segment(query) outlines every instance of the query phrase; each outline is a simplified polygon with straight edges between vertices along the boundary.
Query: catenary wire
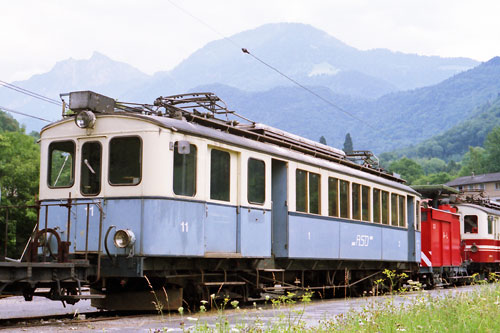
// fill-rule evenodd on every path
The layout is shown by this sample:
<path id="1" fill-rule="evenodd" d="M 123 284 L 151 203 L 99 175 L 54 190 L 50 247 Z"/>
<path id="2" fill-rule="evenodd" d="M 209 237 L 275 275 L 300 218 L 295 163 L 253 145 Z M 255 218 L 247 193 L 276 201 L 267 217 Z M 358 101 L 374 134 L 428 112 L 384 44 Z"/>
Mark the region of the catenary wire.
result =
<path id="1" fill-rule="evenodd" d="M 40 120 L 51 123 L 52 121 L 39 117 L 31 115 L 21 112 L 17 111 L 1 106 L 0 107 L 0 111 L 1 111 L 18 114 L 21 115 L 36 119 Z"/>
<path id="2" fill-rule="evenodd" d="M 63 104 L 61 102 L 56 100 L 39 94 L 23 88 L 14 85 L 6 82 L 2 80 L 0 80 L 0 84 L 4 87 L 15 91 L 46 102 L 60 106 Z"/>
<path id="3" fill-rule="evenodd" d="M 171 0 L 168 0 L 168 2 L 189 16 L 203 25 L 221 37 L 240 49 L 244 53 L 248 54 L 261 63 L 277 73 L 293 83 L 329 105 L 349 116 L 354 119 L 364 124 L 371 129 L 375 131 L 380 131 L 380 129 L 374 127 L 360 118 L 348 111 L 332 102 L 326 98 L 306 87 L 300 83 L 258 57 L 245 48 L 240 45 L 232 39 L 226 36 L 215 29 L 207 23 L 198 17 L 192 14 L 188 11 L 175 3 Z"/>

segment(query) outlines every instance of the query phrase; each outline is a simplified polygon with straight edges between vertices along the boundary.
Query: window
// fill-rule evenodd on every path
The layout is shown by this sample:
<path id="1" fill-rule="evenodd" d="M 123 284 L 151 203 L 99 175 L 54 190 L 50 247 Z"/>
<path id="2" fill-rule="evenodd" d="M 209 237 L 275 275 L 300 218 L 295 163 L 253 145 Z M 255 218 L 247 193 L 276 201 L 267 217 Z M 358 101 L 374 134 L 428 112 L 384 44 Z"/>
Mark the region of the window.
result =
<path id="1" fill-rule="evenodd" d="M 377 223 L 380 223 L 381 221 L 381 215 L 380 217 L 381 211 L 381 191 L 378 189 L 373 189 L 373 221 Z"/>
<path id="2" fill-rule="evenodd" d="M 464 218 L 464 232 L 467 233 L 472 233 L 477 234 L 478 232 L 478 219 L 477 215 L 466 215 Z"/>
<path id="3" fill-rule="evenodd" d="M 493 234 L 493 223 L 494 217 L 492 216 L 488 216 L 487 221 L 488 219 L 488 234 Z"/>
<path id="4" fill-rule="evenodd" d="M 86 142 L 82 145 L 81 160 L 81 171 L 80 190 L 83 195 L 96 195 L 100 193 L 101 189 L 101 170 L 102 148 L 100 142 Z"/>
<path id="5" fill-rule="evenodd" d="M 297 169 L 296 172 L 296 210 L 302 212 L 307 212 L 307 208 L 306 204 L 307 200 L 307 172 L 302 170 Z"/>
<path id="6" fill-rule="evenodd" d="M 320 212 L 320 175 L 318 174 L 313 173 L 309 173 L 309 212 L 315 214 L 319 214 Z"/>
<path id="7" fill-rule="evenodd" d="M 484 184 L 477 184 L 476 188 L 480 190 L 484 190 L 485 187 Z"/>
<path id="8" fill-rule="evenodd" d="M 339 182 L 337 178 L 335 178 L 329 177 L 328 182 L 328 215 L 338 217 L 339 215 L 339 203 L 338 196 L 339 192 L 338 190 Z"/>
<path id="9" fill-rule="evenodd" d="M 384 224 L 388 225 L 389 223 L 389 193 L 385 191 L 382 191 L 382 224 Z"/>
<path id="10" fill-rule="evenodd" d="M 248 186 L 247 193 L 248 203 L 263 204 L 265 200 L 265 161 L 249 158 L 248 163 Z"/>
<path id="11" fill-rule="evenodd" d="M 361 195 L 362 199 L 362 220 L 365 221 L 370 221 L 370 188 L 366 186 L 362 186 L 362 191 Z"/>
<path id="12" fill-rule="evenodd" d="M 340 180 L 339 184 L 340 202 L 340 217 L 345 218 L 349 218 L 349 182 L 347 181 Z"/>
<path id="13" fill-rule="evenodd" d="M 136 185 L 140 183 L 141 179 L 141 166 L 142 144 L 139 137 L 119 137 L 111 139 L 109 146 L 110 151 L 109 156 L 109 181 L 111 185 Z"/>
<path id="14" fill-rule="evenodd" d="M 352 183 L 352 218 L 358 220 L 362 219 L 361 218 L 361 201 L 360 194 L 361 196 L 360 185 L 358 184 Z"/>
<path id="15" fill-rule="evenodd" d="M 399 226 L 402 227 L 406 227 L 406 215 L 405 198 L 404 196 L 398 195 L 398 201 L 399 205 L 398 208 Z"/>
<path id="16" fill-rule="evenodd" d="M 196 182 L 197 160 L 197 148 L 194 144 L 189 144 L 189 153 L 185 153 L 179 152 L 179 142 L 175 142 L 174 147 L 173 174 L 173 190 L 176 195 L 193 196 L 196 194 Z"/>
<path id="17" fill-rule="evenodd" d="M 391 196 L 391 225 L 396 226 L 398 226 L 398 207 L 397 194 L 392 193 Z"/>
<path id="18" fill-rule="evenodd" d="M 71 187 L 74 182 L 74 163 L 75 145 L 73 141 L 62 141 L 60 142 L 53 142 L 49 145 L 48 162 L 48 183 L 49 187 L 63 188 L 64 187 Z"/>
<path id="19" fill-rule="evenodd" d="M 308 212 L 314 214 L 320 214 L 320 175 L 318 174 L 308 172 L 303 170 L 297 169 L 296 172 L 296 210 L 302 212 Z"/>
<path id="20" fill-rule="evenodd" d="M 496 182 L 498 183 L 495 183 L 495 188 L 496 190 L 500 190 L 500 182 Z"/>
<path id="21" fill-rule="evenodd" d="M 211 149 L 211 167 L 210 194 L 210 198 L 216 200 L 226 201 L 230 201 L 230 156 L 229 152 L 227 152 L 215 149 Z"/>

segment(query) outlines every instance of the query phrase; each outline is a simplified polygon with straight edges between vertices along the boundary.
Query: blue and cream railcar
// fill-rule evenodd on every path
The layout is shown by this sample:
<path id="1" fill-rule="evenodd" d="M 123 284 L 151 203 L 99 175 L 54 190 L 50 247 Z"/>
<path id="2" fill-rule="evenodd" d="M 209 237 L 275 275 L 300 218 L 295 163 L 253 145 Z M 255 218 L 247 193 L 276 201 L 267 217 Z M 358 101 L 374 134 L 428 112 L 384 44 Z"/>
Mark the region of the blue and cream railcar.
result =
<path id="1" fill-rule="evenodd" d="M 75 113 L 41 130 L 40 202 L 47 207 L 40 209 L 39 228 L 52 230 L 67 242 L 69 260 L 86 258 L 90 261 L 98 280 L 92 286 L 94 292 L 107 296 L 95 305 L 106 308 L 120 308 L 124 306 L 115 296 L 123 293 L 144 290 L 144 275 L 148 276 L 155 286 L 175 290 L 179 298 L 199 299 L 214 291 L 244 297 L 297 288 L 320 288 L 333 290 L 337 287 L 370 282 L 384 268 L 415 270 L 420 260 L 420 235 L 418 218 L 419 194 L 393 176 L 372 167 L 351 162 L 342 151 L 259 124 L 239 124 L 234 121 L 215 119 L 214 106 L 219 100 L 211 93 L 158 99 L 154 106 L 126 106 L 90 92 L 70 93 L 69 106 Z M 187 111 L 181 104 L 194 101 L 198 110 Z M 209 112 L 199 113 L 200 106 L 207 106 Z M 49 244 L 53 254 L 58 246 Z"/>

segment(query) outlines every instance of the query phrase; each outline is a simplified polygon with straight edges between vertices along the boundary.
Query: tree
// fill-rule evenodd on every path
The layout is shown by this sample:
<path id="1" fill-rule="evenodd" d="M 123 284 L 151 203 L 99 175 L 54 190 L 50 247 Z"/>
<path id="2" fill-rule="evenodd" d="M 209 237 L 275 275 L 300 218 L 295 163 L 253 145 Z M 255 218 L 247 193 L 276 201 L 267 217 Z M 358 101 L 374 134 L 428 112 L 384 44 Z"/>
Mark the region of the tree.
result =
<path id="1" fill-rule="evenodd" d="M 7 131 L 19 131 L 20 129 L 19 124 L 13 117 L 6 113 L 0 110 L 0 132 Z"/>
<path id="2" fill-rule="evenodd" d="M 353 150 L 353 143 L 349 132 L 348 134 L 347 132 L 343 146 L 343 151 L 348 154 L 352 152 Z"/>
<path id="3" fill-rule="evenodd" d="M 485 167 L 486 163 L 486 152 L 484 148 L 480 147 L 469 147 L 469 151 L 465 154 L 462 163 L 462 168 L 460 169 L 459 176 L 468 176 L 472 175 L 472 173 L 476 174 L 480 174 L 485 173 L 486 169 Z"/>
<path id="4" fill-rule="evenodd" d="M 39 162 L 39 148 L 32 137 L 25 134 L 19 131 L 14 132 L 0 132 L 0 185 L 2 193 L 0 205 L 19 205 L 34 204 L 34 196 L 37 192 L 38 188 Z M 19 256 L 36 222 L 36 213 L 33 209 L 21 208 L 11 208 L 9 211 L 9 223 L 8 227 L 9 231 L 8 254 L 15 257 Z M 1 224 L 0 236 L 3 243 L 4 236 L 5 214 L 5 208 L 0 211 L 0 226 Z"/>
<path id="5" fill-rule="evenodd" d="M 484 147 L 486 151 L 485 162 L 485 170 L 487 173 L 498 172 L 500 171 L 500 126 L 490 131 L 484 143 Z"/>
<path id="6" fill-rule="evenodd" d="M 319 140 L 320 143 L 326 145 L 327 145 L 327 142 L 324 136 L 321 136 Z"/>
<path id="7" fill-rule="evenodd" d="M 399 160 L 392 162 L 389 167 L 389 171 L 397 173 L 401 175 L 403 179 L 404 179 L 409 183 L 407 184 L 412 184 L 414 180 L 424 175 L 423 169 L 421 165 L 410 159 L 406 157 L 404 157 Z"/>

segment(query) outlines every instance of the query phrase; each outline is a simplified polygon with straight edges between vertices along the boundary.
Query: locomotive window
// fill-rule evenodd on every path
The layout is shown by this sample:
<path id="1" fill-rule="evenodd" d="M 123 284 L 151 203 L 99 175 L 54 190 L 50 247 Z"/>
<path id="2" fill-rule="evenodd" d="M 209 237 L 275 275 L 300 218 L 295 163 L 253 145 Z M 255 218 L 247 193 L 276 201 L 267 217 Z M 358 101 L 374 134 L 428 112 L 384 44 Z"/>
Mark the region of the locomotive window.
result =
<path id="1" fill-rule="evenodd" d="M 320 212 L 320 175 L 318 174 L 313 173 L 309 173 L 309 212 L 315 214 L 319 214 Z"/>
<path id="2" fill-rule="evenodd" d="M 338 208 L 339 210 L 338 203 L 338 179 L 330 177 L 329 176 L 328 183 L 328 187 L 329 203 L 328 201 L 329 213 L 328 211 L 329 216 L 334 216 L 338 217 Z"/>
<path id="3" fill-rule="evenodd" d="M 216 200 L 226 201 L 230 201 L 230 155 L 228 152 L 212 149 L 211 152 L 211 170 L 210 193 L 210 198 Z"/>
<path id="4" fill-rule="evenodd" d="M 398 208 L 397 195 L 393 193 L 391 195 L 391 225 L 396 226 L 398 226 Z"/>
<path id="5" fill-rule="evenodd" d="M 360 185 L 358 184 L 353 183 L 352 186 L 352 218 L 358 220 L 362 219 L 361 218 L 361 211 L 360 206 L 361 202 L 360 197 Z"/>
<path id="6" fill-rule="evenodd" d="M 340 202 L 340 217 L 347 218 L 349 218 L 349 182 L 347 181 L 340 180 L 339 184 Z"/>
<path id="7" fill-rule="evenodd" d="M 466 215 L 464 218 L 464 232 L 467 233 L 472 233 L 477 234 L 478 232 L 478 217 L 475 215 Z"/>
<path id="8" fill-rule="evenodd" d="M 111 185 L 137 185 L 141 180 L 141 154 L 142 156 L 141 141 L 139 137 L 117 137 L 110 140 L 109 147 L 110 152 L 109 155 L 109 181 Z"/>
<path id="9" fill-rule="evenodd" d="M 381 195 L 381 191 L 378 189 L 373 189 L 373 221 L 376 223 L 380 223 L 381 221 L 380 215 L 381 211 L 381 203 L 380 199 Z"/>
<path id="10" fill-rule="evenodd" d="M 48 178 L 48 183 L 49 187 L 71 187 L 74 182 L 74 163 L 75 145 L 73 141 L 63 141 L 61 142 L 53 142 L 49 145 Z"/>
<path id="11" fill-rule="evenodd" d="M 398 198 L 399 208 L 398 206 L 399 225 L 401 227 L 406 227 L 406 220 L 405 203 L 405 199 L 404 197 L 399 195 Z"/>
<path id="12" fill-rule="evenodd" d="M 102 148 L 100 142 L 87 142 L 82 145 L 81 160 L 81 171 L 80 190 L 83 195 L 96 195 L 100 193 L 101 189 L 101 170 Z"/>
<path id="13" fill-rule="evenodd" d="M 370 221 L 370 188 L 366 186 L 362 186 L 362 194 L 361 192 L 362 200 L 362 220 L 365 221 Z"/>
<path id="14" fill-rule="evenodd" d="M 195 145 L 191 144 L 189 145 L 190 147 L 189 154 L 180 154 L 178 150 L 178 142 L 175 142 L 174 147 L 174 158 L 173 165 L 174 163 L 173 174 L 173 190 L 175 194 L 179 195 L 190 196 L 194 196 L 196 193 L 196 180 L 197 158 L 197 149 Z"/>
<path id="15" fill-rule="evenodd" d="M 382 191 L 382 224 L 384 224 L 388 225 L 389 223 L 389 193 L 385 191 Z"/>
<path id="16" fill-rule="evenodd" d="M 249 158 L 248 163 L 248 186 L 247 193 L 248 203 L 263 204 L 265 200 L 265 161 Z"/>
<path id="17" fill-rule="evenodd" d="M 493 216 L 488 216 L 487 221 L 488 219 L 488 234 L 493 234 Z"/>
<path id="18" fill-rule="evenodd" d="M 297 169 L 296 172 L 296 210 L 300 212 L 307 212 L 307 172 L 299 169 Z"/>

